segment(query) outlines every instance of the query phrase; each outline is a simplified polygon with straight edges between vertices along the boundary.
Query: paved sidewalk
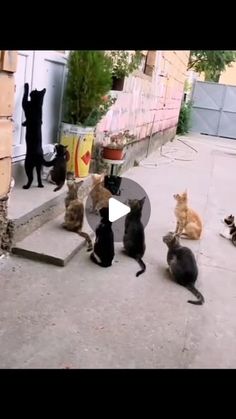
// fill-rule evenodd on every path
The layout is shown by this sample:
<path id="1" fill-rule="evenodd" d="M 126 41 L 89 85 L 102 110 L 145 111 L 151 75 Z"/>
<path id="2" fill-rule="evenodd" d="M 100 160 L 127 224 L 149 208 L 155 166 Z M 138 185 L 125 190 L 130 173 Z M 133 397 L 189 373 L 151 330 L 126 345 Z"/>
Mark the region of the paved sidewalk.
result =
<path id="1" fill-rule="evenodd" d="M 121 244 L 117 244 L 115 261 L 112 268 L 103 269 L 91 264 L 86 249 L 79 252 L 64 269 L 11 256 L 0 260 L 0 340 L 1 344 L 0 359 L 0 368 L 215 368 L 236 368 L 236 249 L 231 243 L 218 235 L 222 228 L 221 218 L 230 213 L 236 214 L 235 186 L 236 182 L 236 141 L 196 135 L 181 138 L 187 145 L 176 140 L 151 155 L 138 166 L 131 169 L 124 175 L 140 183 L 151 199 L 152 213 L 146 232 L 147 249 L 144 259 L 147 265 L 147 272 L 139 278 L 135 277 L 137 263 L 121 253 Z M 200 271 L 197 285 L 205 297 L 205 305 L 193 306 L 187 303 L 190 296 L 189 291 L 169 280 L 165 273 L 167 250 L 162 241 L 163 234 L 175 228 L 173 193 L 184 191 L 186 187 L 189 193 L 190 205 L 202 215 L 204 222 L 204 232 L 201 242 L 186 241 L 196 254 Z"/>

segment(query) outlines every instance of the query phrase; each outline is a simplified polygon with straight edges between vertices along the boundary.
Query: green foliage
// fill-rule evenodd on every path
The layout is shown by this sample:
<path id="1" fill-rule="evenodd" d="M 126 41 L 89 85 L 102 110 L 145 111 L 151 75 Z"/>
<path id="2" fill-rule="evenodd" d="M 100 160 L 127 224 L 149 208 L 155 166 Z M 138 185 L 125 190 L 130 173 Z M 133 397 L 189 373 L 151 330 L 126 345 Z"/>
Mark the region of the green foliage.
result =
<path id="1" fill-rule="evenodd" d="M 108 111 L 111 106 L 116 102 L 117 98 L 112 98 L 111 96 L 107 96 L 107 98 L 103 98 L 103 103 L 99 106 L 92 110 L 90 114 L 87 118 L 84 123 L 87 126 L 95 126 Z"/>
<path id="2" fill-rule="evenodd" d="M 218 82 L 221 72 L 225 70 L 226 67 L 231 65 L 232 62 L 236 61 L 236 52 L 228 50 L 227 51 L 219 50 L 212 51 L 210 50 L 193 50 L 190 54 L 190 58 L 188 66 L 188 70 L 193 68 L 197 73 L 205 72 L 205 80 L 211 81 Z"/>
<path id="3" fill-rule="evenodd" d="M 185 80 L 184 87 L 184 91 L 185 93 L 189 93 L 190 92 L 192 88 L 192 84 L 187 80 Z"/>
<path id="4" fill-rule="evenodd" d="M 140 66 L 140 62 L 141 64 L 142 55 L 141 51 L 135 51 L 135 52 L 131 57 L 131 55 L 128 51 L 120 50 L 122 51 L 116 50 L 118 51 L 111 51 L 109 55 L 111 57 L 113 65 L 112 76 L 118 78 L 118 79 L 127 76 Z"/>
<path id="5" fill-rule="evenodd" d="M 67 82 L 64 99 L 65 118 L 65 122 L 77 125 L 79 124 L 84 125 L 91 123 L 93 127 L 104 114 L 101 108 L 104 104 L 103 96 L 111 89 L 112 83 L 112 63 L 110 58 L 102 51 L 71 51 L 68 62 L 68 73 Z M 94 112 L 99 109 L 101 111 Z"/>
<path id="6" fill-rule="evenodd" d="M 192 103 L 190 102 L 186 103 L 183 103 L 181 107 L 179 117 L 177 129 L 177 134 L 183 135 L 189 132 L 190 124 L 191 111 L 192 107 Z"/>

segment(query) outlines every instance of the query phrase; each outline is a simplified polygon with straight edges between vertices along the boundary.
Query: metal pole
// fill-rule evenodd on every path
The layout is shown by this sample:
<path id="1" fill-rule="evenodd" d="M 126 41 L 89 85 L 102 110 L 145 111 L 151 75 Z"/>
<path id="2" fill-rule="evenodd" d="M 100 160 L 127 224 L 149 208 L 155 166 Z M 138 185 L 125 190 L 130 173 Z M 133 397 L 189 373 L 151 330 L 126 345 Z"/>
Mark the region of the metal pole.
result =
<path id="1" fill-rule="evenodd" d="M 151 139 L 153 131 L 153 129 L 155 118 L 155 113 L 153 119 L 153 120 L 150 133 L 148 144 L 146 156 L 147 158 L 148 156 L 150 145 Z"/>

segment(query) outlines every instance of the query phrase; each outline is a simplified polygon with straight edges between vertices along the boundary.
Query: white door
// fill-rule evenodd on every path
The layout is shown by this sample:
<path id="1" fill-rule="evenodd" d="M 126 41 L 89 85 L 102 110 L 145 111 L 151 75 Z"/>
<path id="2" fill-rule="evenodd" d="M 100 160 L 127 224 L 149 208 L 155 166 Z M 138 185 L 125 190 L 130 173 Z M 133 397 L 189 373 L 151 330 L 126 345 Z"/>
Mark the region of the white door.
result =
<path id="1" fill-rule="evenodd" d="M 15 161 L 24 158 L 25 150 L 25 128 L 20 125 L 25 118 L 22 106 L 22 102 L 24 83 L 28 81 L 30 90 L 34 89 L 41 90 L 46 87 L 46 93 L 44 97 L 43 108 L 43 113 L 42 138 L 44 153 L 48 151 L 48 145 L 54 143 L 58 140 L 58 129 L 60 123 L 65 74 L 66 54 L 61 53 L 54 51 L 18 51 L 18 63 L 15 78 L 16 89 L 15 96 L 15 105 L 14 120 L 15 124 L 14 141 L 14 147 L 13 156 Z"/>
<path id="2" fill-rule="evenodd" d="M 27 81 L 29 83 L 29 87 L 31 90 L 31 83 L 33 67 L 33 51 L 18 51 L 17 70 L 15 74 L 15 97 L 13 118 L 14 122 L 14 128 L 13 151 L 13 157 L 18 159 L 22 158 L 25 154 L 25 127 L 21 127 L 25 117 L 22 107 L 22 101 L 24 90 L 24 85 Z"/>
<path id="3" fill-rule="evenodd" d="M 46 88 L 43 105 L 43 112 L 42 139 L 44 152 L 47 152 L 47 145 L 57 142 L 58 138 L 58 130 L 60 122 L 63 94 L 65 69 L 66 57 L 60 53 L 49 51 L 35 51 L 34 66 L 32 85 L 32 89 L 36 89 L 40 90 Z"/>

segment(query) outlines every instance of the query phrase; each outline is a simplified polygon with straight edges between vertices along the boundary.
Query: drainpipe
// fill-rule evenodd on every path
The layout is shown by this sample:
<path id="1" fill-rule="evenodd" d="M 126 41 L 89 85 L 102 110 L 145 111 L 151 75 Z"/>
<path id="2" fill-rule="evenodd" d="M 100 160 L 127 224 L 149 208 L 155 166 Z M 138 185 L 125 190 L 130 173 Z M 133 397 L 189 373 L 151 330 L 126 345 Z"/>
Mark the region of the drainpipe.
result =
<path id="1" fill-rule="evenodd" d="M 147 158 L 148 156 L 150 147 L 151 139 L 153 131 L 154 124 L 155 120 L 155 113 L 154 115 L 152 124 L 149 138 L 148 143 L 146 155 Z M 156 77 L 159 77 L 159 70 L 161 61 L 162 51 L 158 51 L 157 60 L 157 66 L 156 73 Z M 153 109 L 151 110 L 155 110 L 157 109 Z"/>
<path id="2" fill-rule="evenodd" d="M 149 138 L 148 143 L 147 151 L 146 153 L 146 157 L 148 157 L 150 145 L 152 135 L 153 131 L 154 124 L 155 118 L 155 113 L 154 115 L 152 124 Z"/>

